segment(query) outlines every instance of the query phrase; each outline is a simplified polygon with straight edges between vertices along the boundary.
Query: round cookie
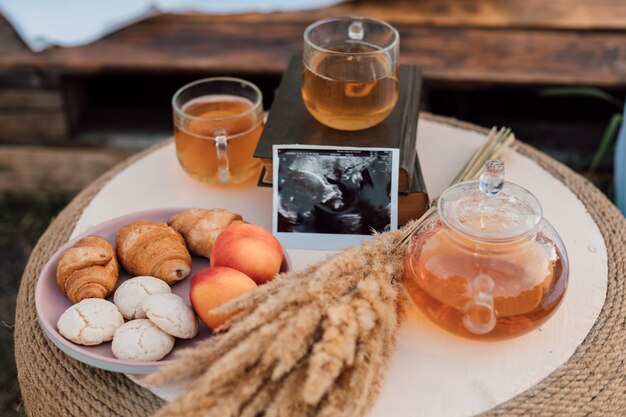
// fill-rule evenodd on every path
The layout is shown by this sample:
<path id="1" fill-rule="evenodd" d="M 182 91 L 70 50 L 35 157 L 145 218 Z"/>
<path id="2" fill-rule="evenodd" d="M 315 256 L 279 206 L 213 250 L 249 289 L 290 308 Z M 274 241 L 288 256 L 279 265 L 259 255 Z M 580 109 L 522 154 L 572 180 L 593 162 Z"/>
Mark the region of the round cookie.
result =
<path id="1" fill-rule="evenodd" d="M 138 276 L 125 281 L 119 287 L 115 292 L 114 297 L 114 302 L 124 318 L 130 320 L 142 318 L 146 318 L 146 315 L 142 307 L 143 301 L 152 294 L 160 294 L 171 293 L 171 289 L 169 285 L 162 280 L 149 276 Z"/>
<path id="2" fill-rule="evenodd" d="M 171 335 L 179 338 L 188 339 L 192 338 L 198 333 L 198 321 L 190 305 L 183 299 L 179 296 L 175 294 L 156 294 L 146 298 L 143 303 L 143 309 L 149 319 L 163 331 Z"/>
<path id="3" fill-rule="evenodd" d="M 127 360 L 158 361 L 168 354 L 174 348 L 174 337 L 164 332 L 148 319 L 136 319 L 128 322 L 116 330 L 113 339 L 111 347 L 113 355 L 117 358 Z"/>
<path id="4" fill-rule="evenodd" d="M 95 345 L 111 340 L 117 328 L 123 325 L 124 321 L 122 316 L 114 304 L 103 299 L 95 298 L 87 298 L 68 308 L 60 317 L 57 323 L 57 327 L 61 335 L 67 339 L 75 343 L 88 346 Z"/>

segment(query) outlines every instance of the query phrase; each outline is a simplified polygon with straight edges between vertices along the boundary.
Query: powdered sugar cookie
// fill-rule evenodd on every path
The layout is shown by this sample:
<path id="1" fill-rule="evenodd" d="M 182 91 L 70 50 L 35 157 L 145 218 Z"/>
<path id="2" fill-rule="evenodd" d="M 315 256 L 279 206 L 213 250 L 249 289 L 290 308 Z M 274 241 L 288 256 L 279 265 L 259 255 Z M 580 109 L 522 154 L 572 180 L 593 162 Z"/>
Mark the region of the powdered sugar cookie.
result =
<path id="1" fill-rule="evenodd" d="M 81 301 L 68 308 L 60 317 L 57 323 L 57 327 L 61 335 L 67 339 L 75 343 L 88 346 L 95 345 L 112 340 L 115 330 L 124 324 L 123 318 L 116 306 L 112 303 L 103 299 L 95 298 L 89 298 Z"/>
<path id="2" fill-rule="evenodd" d="M 111 347 L 114 356 L 120 359 L 131 360 L 154 361 L 160 360 L 164 357 L 173 349 L 175 338 L 164 332 L 148 319 L 136 319 L 128 322 L 116 330 L 113 339 Z"/>
<path id="3" fill-rule="evenodd" d="M 144 300 L 143 309 L 150 320 L 162 330 L 171 335 L 179 338 L 188 339 L 194 337 L 198 331 L 198 322 L 194 313 L 190 305 L 178 295 L 174 294 L 157 294 L 148 297 Z"/>
<path id="4" fill-rule="evenodd" d="M 142 318 L 147 318 L 142 306 L 143 302 L 149 295 L 171 293 L 171 289 L 169 285 L 162 280 L 149 276 L 138 276 L 123 282 L 115 292 L 114 297 L 114 302 L 125 319 L 130 320 Z"/>

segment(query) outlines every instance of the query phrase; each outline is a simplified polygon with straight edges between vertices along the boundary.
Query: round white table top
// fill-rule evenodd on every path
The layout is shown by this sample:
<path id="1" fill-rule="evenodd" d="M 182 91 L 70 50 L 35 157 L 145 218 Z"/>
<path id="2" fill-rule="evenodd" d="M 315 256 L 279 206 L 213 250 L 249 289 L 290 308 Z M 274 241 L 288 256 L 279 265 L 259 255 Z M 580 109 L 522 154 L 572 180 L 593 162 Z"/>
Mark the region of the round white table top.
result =
<path id="1" fill-rule="evenodd" d="M 563 239 L 570 258 L 570 283 L 563 302 L 553 317 L 535 331 L 514 339 L 498 342 L 480 342 L 463 339 L 440 330 L 416 309 L 412 309 L 400 328 L 396 348 L 381 395 L 369 415 L 378 417 L 441 416 L 465 416 L 480 413 L 508 400 L 537 384 L 569 359 L 584 339 L 598 317 L 605 300 L 607 285 L 607 254 L 604 241 L 596 225 L 582 203 L 568 188 L 531 160 L 513 151 L 504 155 L 507 179 L 526 188 L 536 195 L 543 206 L 545 218 L 552 223 Z M 220 187 L 202 184 L 187 176 L 179 166 L 171 143 L 134 162 L 110 181 L 86 207 L 73 232 L 72 237 L 95 225 L 118 216 L 136 211 L 166 207 L 224 207 L 241 214 L 249 221 L 271 230 L 272 189 L 256 187 L 256 179 L 238 186 Z M 427 188 L 431 198 L 440 194 L 484 138 L 483 134 L 430 120 L 421 119 L 418 128 L 418 153 Z M 296 269 L 324 256 L 329 252 L 287 249 Z M 179 387 L 148 387 L 156 394 L 166 399 L 175 398 Z"/>

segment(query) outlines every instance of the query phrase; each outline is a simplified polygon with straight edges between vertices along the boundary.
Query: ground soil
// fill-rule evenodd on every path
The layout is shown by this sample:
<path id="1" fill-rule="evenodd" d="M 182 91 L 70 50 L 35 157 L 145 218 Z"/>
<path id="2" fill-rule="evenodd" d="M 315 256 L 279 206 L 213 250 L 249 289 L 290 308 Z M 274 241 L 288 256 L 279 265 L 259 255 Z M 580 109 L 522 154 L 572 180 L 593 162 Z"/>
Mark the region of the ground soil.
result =
<path id="1" fill-rule="evenodd" d="M 59 193 L 36 196 L 31 194 L 6 194 L 0 195 L 0 416 L 5 417 L 25 416 L 21 401 L 14 357 L 13 331 L 15 322 L 15 302 L 22 274 L 30 253 L 40 236 L 44 232 L 52 218 L 70 201 L 71 195 L 64 193 Z"/>

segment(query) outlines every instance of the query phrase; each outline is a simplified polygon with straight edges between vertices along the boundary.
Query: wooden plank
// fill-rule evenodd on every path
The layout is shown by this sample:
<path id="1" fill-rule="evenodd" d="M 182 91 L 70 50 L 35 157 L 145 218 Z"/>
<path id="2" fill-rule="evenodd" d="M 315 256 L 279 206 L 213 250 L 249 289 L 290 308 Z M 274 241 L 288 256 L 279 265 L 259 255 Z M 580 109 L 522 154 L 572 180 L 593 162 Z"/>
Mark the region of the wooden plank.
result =
<path id="1" fill-rule="evenodd" d="M 18 89 L 29 90 L 49 90 L 60 91 L 62 83 L 59 76 L 48 71 L 44 72 L 31 66 L 24 68 L 8 68 L 0 69 L 0 89 L 5 90 L 5 89 L 14 90 Z M 0 36 L 0 45 L 3 39 Z"/>
<path id="2" fill-rule="evenodd" d="M 67 141 L 69 136 L 68 127 L 65 114 L 61 109 L 54 111 L 38 111 L 30 109 L 28 110 L 4 111 L 0 112 L 0 142 L 17 144 L 38 143 L 57 144 Z"/>
<path id="3" fill-rule="evenodd" d="M 402 61 L 423 64 L 427 79 L 466 82 L 484 82 L 566 84 L 588 84 L 611 87 L 626 86 L 626 2 L 615 0 L 536 0 L 514 1 L 490 0 L 400 0 L 391 2 L 349 2 L 335 7 L 304 12 L 221 16 L 201 15 L 158 16 L 124 29 L 88 46 L 67 49 L 57 48 L 36 54 L 29 51 L 6 21 L 0 19 L 0 72 L 26 68 L 45 69 L 47 73 L 83 73 L 93 71 L 163 71 L 238 74 L 250 73 L 278 75 L 284 68 L 289 56 L 302 49 L 302 33 L 307 24 L 319 18 L 343 14 L 368 15 L 386 19 L 398 27 L 402 35 Z"/>
<path id="4" fill-rule="evenodd" d="M 621 87 L 626 86 L 626 33 L 598 32 L 499 30 L 468 28 L 427 27 L 399 24 L 398 28 L 401 33 L 401 62 L 421 64 L 426 80 L 462 82 L 569 84 Z M 263 22 L 250 22 L 243 25 L 224 19 L 213 20 L 206 18 L 183 19 L 172 16 L 159 16 L 120 31 L 89 46 L 66 49 L 57 48 L 37 55 L 33 61 L 27 52 L 8 55 L 0 44 L 0 67 L 35 65 L 70 72 L 103 71 L 107 70 L 132 71 L 261 74 L 277 75 L 282 72 L 290 56 L 301 50 L 304 24 L 292 22 L 277 22 L 270 25 Z"/>
<path id="5" fill-rule="evenodd" d="M 56 191 L 77 192 L 85 187 L 100 175 L 122 160 L 129 156 L 129 152 L 116 151 L 108 149 L 52 148 L 0 145 L 0 192 L 40 192 L 47 189 Z"/>
<path id="6" fill-rule="evenodd" d="M 574 29 L 626 30 L 626 2 L 618 0 L 488 0 L 396 0 L 394 1 L 352 1 L 331 8 L 312 10 L 304 12 L 277 13 L 264 15 L 252 14 L 224 17 L 229 20 L 236 19 L 241 22 L 263 21 L 268 22 L 311 22 L 327 16 L 370 16 L 400 24 L 449 26 L 456 27 L 532 28 Z"/>
<path id="7" fill-rule="evenodd" d="M 615 30 L 622 31 L 626 29 L 626 2 L 619 0 L 527 0 L 520 1 L 510 0 L 412 0 L 362 1 L 347 2 L 333 7 L 294 12 L 264 14 L 216 15 L 211 16 L 199 15 L 199 19 L 223 20 L 241 23 L 254 22 L 293 22 L 310 23 L 322 17 L 351 15 L 356 16 L 372 16 L 391 22 L 418 25 L 434 25 L 460 27 L 533 28 L 584 29 Z"/>
<path id="8" fill-rule="evenodd" d="M 4 89 L 0 88 L 0 112 L 7 110 L 28 109 L 53 110 L 62 111 L 63 101 L 60 91 L 56 90 L 19 89 Z"/>

